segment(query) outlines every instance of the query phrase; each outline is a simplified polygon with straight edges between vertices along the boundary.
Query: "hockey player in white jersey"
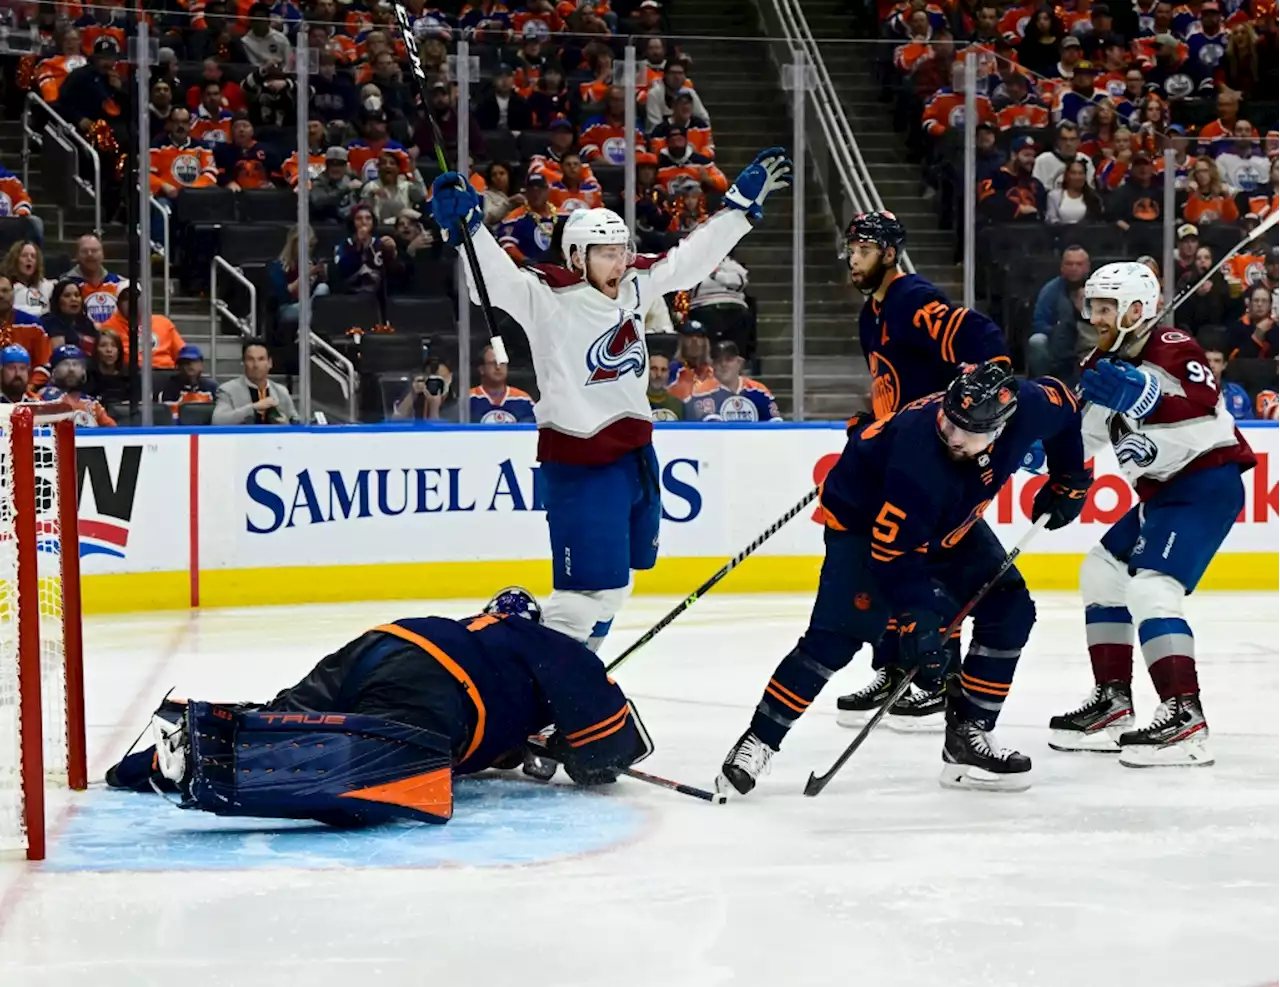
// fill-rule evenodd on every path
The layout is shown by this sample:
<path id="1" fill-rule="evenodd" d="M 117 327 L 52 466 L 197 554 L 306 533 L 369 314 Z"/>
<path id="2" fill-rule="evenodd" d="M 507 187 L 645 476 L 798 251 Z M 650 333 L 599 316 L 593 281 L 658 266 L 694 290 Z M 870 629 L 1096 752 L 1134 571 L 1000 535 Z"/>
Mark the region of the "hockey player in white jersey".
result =
<path id="1" fill-rule="evenodd" d="M 1160 305 L 1160 283 L 1143 263 L 1114 263 L 1103 266 L 1086 281 L 1082 313 L 1099 329 L 1100 342 L 1082 377 L 1086 453 L 1111 444 L 1123 472 L 1138 492 L 1140 503 L 1123 516 L 1087 555 L 1080 572 L 1089 652 L 1096 686 L 1080 708 L 1051 719 L 1050 747 L 1058 750 L 1119 752 L 1121 764 L 1132 767 L 1212 764 L 1206 723 L 1199 696 L 1193 633 L 1184 616 L 1184 598 L 1193 591 L 1244 505 L 1242 473 L 1254 467 L 1255 458 L 1227 410 L 1202 347 L 1180 329 L 1154 327 Z M 1149 726 L 1135 730 L 1131 686 L 1135 622 L 1143 657 L 1161 702 Z"/>
<path id="2" fill-rule="evenodd" d="M 709 276 L 762 214 L 763 201 L 773 192 L 791 184 L 791 164 L 783 148 L 773 147 L 760 153 L 725 194 L 725 207 L 664 255 L 636 255 L 625 221 L 610 209 L 594 208 L 572 212 L 560 231 L 562 263 L 519 269 L 482 224 L 482 199 L 456 171 L 443 174 L 433 182 L 432 211 L 447 240 L 455 243 L 466 224 L 492 303 L 522 325 L 529 340 L 540 396 L 535 408 L 553 563 L 553 591 L 544 608 L 544 624 L 598 650 L 630 588 L 632 570 L 651 569 L 656 562 L 661 505 L 659 469 L 653 448 L 643 313 L 664 294 L 693 287 Z M 469 267 L 467 274 L 473 300 L 478 295 Z"/>

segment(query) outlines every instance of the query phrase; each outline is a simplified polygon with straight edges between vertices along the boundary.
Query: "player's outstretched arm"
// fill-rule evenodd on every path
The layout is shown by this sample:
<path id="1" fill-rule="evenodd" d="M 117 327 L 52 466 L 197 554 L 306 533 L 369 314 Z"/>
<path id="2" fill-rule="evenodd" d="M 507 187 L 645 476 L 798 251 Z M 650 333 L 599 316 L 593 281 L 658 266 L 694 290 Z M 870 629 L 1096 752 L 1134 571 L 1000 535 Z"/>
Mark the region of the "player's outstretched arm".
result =
<path id="1" fill-rule="evenodd" d="M 469 231 L 481 273 L 493 304 L 521 324 L 532 343 L 539 327 L 554 314 L 556 303 L 552 291 L 536 277 L 520 269 L 483 224 L 483 204 L 480 196 L 459 172 L 446 172 L 435 178 L 432 187 L 431 211 L 447 243 L 459 243 L 463 225 Z M 479 298 L 472 270 L 468 264 L 466 271 L 470 297 L 478 305 Z"/>
<path id="2" fill-rule="evenodd" d="M 773 147 L 761 152 L 740 175 L 725 195 L 725 208 L 695 230 L 678 245 L 656 259 L 638 259 L 637 266 L 646 272 L 655 295 L 692 288 L 710 276 L 738 242 L 751 229 L 751 221 L 762 218 L 764 201 L 774 192 L 790 186 L 792 181 L 792 163 L 782 147 Z"/>

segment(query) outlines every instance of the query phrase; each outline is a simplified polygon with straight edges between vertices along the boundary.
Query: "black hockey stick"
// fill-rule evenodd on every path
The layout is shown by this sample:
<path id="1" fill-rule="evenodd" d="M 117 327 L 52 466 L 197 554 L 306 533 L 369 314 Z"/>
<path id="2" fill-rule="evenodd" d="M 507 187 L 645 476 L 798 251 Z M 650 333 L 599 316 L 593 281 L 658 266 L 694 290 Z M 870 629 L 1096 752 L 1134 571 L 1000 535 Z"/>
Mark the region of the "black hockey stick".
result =
<path id="1" fill-rule="evenodd" d="M 811 772 L 804 789 L 804 795 L 810 797 L 817 796 L 862 744 L 893 705 L 905 694 L 919 669 L 912 668 L 827 772 L 819 777 Z M 948 641 L 967 616 L 1009 569 L 1033 538 L 1043 530 L 1049 519 L 1049 514 L 1041 516 L 1005 557 L 997 570 L 961 609 L 942 634 L 941 640 Z"/>
<path id="2" fill-rule="evenodd" d="M 743 550 L 727 562 L 715 573 L 607 666 L 606 671 L 611 673 L 626 661 L 633 653 L 653 639 L 661 631 L 723 579 L 766 541 L 799 513 L 818 496 L 820 488 L 815 487 L 798 503 L 766 530 Z"/>
<path id="3" fill-rule="evenodd" d="M 410 14 L 402 0 L 393 0 L 393 5 L 423 112 L 431 127 L 436 158 L 442 172 L 450 171 L 445 154 L 443 133 L 428 103 L 427 77 L 422 61 Z M 459 226 L 461 242 L 490 335 L 490 343 L 498 364 L 508 364 L 508 355 L 503 338 L 497 327 L 497 321 L 469 231 L 464 223 Z M 468 181 L 464 169 L 468 168 L 468 163 L 459 161 L 458 165 L 464 183 Z M 460 305 L 469 303 L 465 298 L 460 300 Z M 460 121 L 459 126 L 467 125 L 467 121 Z"/>

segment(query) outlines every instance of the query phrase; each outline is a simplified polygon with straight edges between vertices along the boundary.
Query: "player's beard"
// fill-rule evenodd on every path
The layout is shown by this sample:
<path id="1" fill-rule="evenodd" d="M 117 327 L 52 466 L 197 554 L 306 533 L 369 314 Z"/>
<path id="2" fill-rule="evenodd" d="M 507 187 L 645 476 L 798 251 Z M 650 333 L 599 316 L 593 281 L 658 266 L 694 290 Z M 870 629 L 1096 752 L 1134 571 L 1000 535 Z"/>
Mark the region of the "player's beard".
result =
<path id="1" fill-rule="evenodd" d="M 881 286 L 888 268 L 884 262 L 883 252 L 871 271 L 859 277 L 854 271 L 850 270 L 850 282 L 858 291 L 866 296 L 872 296 Z"/>

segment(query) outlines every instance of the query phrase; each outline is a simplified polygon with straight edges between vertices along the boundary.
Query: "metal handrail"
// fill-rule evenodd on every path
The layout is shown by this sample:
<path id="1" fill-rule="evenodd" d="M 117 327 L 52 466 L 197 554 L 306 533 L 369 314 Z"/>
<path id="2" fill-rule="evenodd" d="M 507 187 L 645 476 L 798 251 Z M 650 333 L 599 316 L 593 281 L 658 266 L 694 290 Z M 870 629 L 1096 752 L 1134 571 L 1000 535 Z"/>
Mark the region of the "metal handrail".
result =
<path id="1" fill-rule="evenodd" d="M 773 9 L 785 33 L 785 41 L 793 57 L 797 51 L 803 51 L 807 62 L 813 66 L 818 82 L 809 92 L 824 138 L 837 165 L 839 177 L 845 194 L 860 212 L 883 210 L 884 206 L 862 155 L 825 64 L 821 50 L 814 39 L 799 4 L 794 0 L 772 0 Z M 906 272 L 915 271 L 905 250 L 900 261 Z"/>
<path id="2" fill-rule="evenodd" d="M 217 379 L 218 335 L 221 318 L 226 318 L 236 326 L 241 337 L 256 337 L 257 290 L 253 282 L 244 275 L 242 271 L 219 255 L 215 255 L 211 261 L 210 284 L 210 374 Z M 247 318 L 243 318 L 234 312 L 218 295 L 218 273 L 220 268 L 249 290 L 250 310 Z"/>
<path id="3" fill-rule="evenodd" d="M 163 274 L 164 282 L 163 289 L 164 313 L 167 318 L 171 313 L 171 260 L 172 256 L 171 237 L 171 209 L 167 204 L 153 195 L 150 199 L 151 208 L 158 210 L 162 216 L 163 234 L 163 240 L 159 247 L 159 251 L 163 258 Z M 151 240 L 152 250 L 156 251 L 157 245 Z"/>
<path id="4" fill-rule="evenodd" d="M 73 179 L 94 199 L 94 235 L 101 237 L 103 232 L 102 215 L 102 174 L 101 159 L 96 149 L 85 140 L 78 130 L 61 117 L 38 93 L 29 92 L 24 103 L 22 122 L 23 141 L 22 145 L 23 179 L 24 186 L 29 185 L 31 152 L 30 147 L 32 140 L 40 147 L 43 142 L 41 136 L 32 129 L 30 122 L 31 106 L 36 104 L 47 114 L 50 120 L 61 128 L 81 150 L 87 154 L 93 164 L 94 178 L 92 186 L 79 176 L 78 169 Z"/>
<path id="5" fill-rule="evenodd" d="M 313 350 L 310 361 L 337 383 L 343 391 L 348 407 L 348 420 L 355 423 L 358 418 L 357 403 L 358 376 L 353 362 L 329 344 L 327 340 L 311 331 L 309 337 Z M 328 358 L 323 360 L 321 354 Z"/>
<path id="6" fill-rule="evenodd" d="M 209 369 L 212 376 L 217 377 L 218 339 L 221 320 L 225 319 L 234 325 L 242 338 L 256 336 L 257 288 L 241 270 L 219 255 L 215 255 L 211 262 L 210 285 L 210 350 Z M 336 382 L 339 386 L 347 403 L 349 421 L 357 421 L 358 377 L 354 364 L 321 336 L 311 331 L 309 337 L 313 349 L 311 363 Z M 247 318 L 236 314 L 218 295 L 218 273 L 221 269 L 248 290 L 250 302 L 250 312 Z"/>

